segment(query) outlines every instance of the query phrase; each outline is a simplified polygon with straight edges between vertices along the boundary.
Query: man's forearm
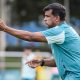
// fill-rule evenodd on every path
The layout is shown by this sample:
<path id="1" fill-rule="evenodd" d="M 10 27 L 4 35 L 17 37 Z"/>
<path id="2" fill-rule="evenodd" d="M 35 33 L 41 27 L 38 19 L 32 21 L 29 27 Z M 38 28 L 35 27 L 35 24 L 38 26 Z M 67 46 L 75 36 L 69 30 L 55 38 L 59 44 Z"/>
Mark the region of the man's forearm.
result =
<path id="1" fill-rule="evenodd" d="M 8 27 L 1 19 L 0 22 L 0 30 L 8 33 L 16 37 L 24 40 L 29 41 L 42 42 L 47 42 L 47 41 L 44 35 L 40 32 L 32 32 L 21 30 L 14 29 L 10 27 Z"/>
<path id="2" fill-rule="evenodd" d="M 32 32 L 20 30 L 14 29 L 10 27 L 5 27 L 3 30 L 3 31 L 8 33 L 18 38 L 30 41 L 30 38 L 28 38 L 32 36 Z"/>
<path id="3" fill-rule="evenodd" d="M 32 32 L 21 30 L 19 30 L 6 26 L 3 28 L 2 27 L 2 31 L 6 32 L 18 38 L 28 41 L 41 42 L 47 42 L 46 38 L 39 32 Z"/>
<path id="4" fill-rule="evenodd" d="M 44 66 L 55 67 L 56 67 L 56 64 L 54 59 L 43 59 L 44 61 Z"/>

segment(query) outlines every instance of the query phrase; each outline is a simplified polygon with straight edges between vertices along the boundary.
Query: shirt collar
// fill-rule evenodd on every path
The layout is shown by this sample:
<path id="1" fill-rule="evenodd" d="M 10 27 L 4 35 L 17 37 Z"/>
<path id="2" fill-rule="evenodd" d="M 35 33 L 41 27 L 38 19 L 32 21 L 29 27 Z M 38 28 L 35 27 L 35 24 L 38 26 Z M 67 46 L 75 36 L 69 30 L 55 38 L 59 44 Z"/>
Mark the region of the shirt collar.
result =
<path id="1" fill-rule="evenodd" d="M 62 24 L 66 24 L 66 21 L 64 21 L 60 22 L 61 23 L 57 26 L 61 26 Z"/>

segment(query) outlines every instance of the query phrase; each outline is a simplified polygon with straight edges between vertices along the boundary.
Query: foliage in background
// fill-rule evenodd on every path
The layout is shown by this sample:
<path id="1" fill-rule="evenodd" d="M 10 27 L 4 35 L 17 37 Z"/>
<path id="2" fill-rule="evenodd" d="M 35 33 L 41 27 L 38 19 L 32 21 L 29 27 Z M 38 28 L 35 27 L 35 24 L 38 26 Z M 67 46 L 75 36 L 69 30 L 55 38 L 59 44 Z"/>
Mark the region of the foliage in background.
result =
<path id="1" fill-rule="evenodd" d="M 12 22 L 15 23 L 22 24 L 20 23 L 27 22 L 34 21 L 38 22 L 41 15 L 42 15 L 42 11 L 45 6 L 50 3 L 58 1 L 57 2 L 63 3 L 61 2 L 64 0 L 14 0 L 13 4 L 12 5 Z"/>

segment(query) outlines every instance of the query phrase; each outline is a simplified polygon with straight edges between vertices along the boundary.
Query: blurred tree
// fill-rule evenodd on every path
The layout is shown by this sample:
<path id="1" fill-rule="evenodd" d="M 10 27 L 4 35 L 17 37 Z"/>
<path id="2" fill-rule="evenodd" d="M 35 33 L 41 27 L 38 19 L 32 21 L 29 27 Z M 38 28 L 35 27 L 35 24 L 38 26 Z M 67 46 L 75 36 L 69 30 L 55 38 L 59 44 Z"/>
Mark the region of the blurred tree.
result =
<path id="1" fill-rule="evenodd" d="M 33 20 L 37 22 L 38 22 L 40 14 L 41 15 L 43 14 L 41 14 L 44 7 L 45 6 L 50 3 L 53 2 L 57 1 L 55 0 L 14 0 L 13 4 L 12 5 L 12 14 L 11 12 L 12 16 L 12 22 L 15 23 L 21 24 L 22 23 L 28 21 L 26 22 L 33 21 Z M 57 0 L 60 1 L 62 0 Z"/>
<path id="2" fill-rule="evenodd" d="M 80 6 L 80 0 L 70 0 L 70 15 L 72 16 L 76 16 L 74 17 L 80 18 L 80 10 L 79 12 Z"/>
<path id="3" fill-rule="evenodd" d="M 32 20 L 37 21 L 38 21 L 38 16 L 41 14 L 39 14 L 41 9 L 39 8 L 42 8 L 38 6 L 41 6 L 37 3 L 40 1 L 36 0 L 15 0 L 13 6 L 13 8 L 12 8 L 14 12 L 12 14 L 16 15 L 14 16 L 12 16 L 12 20 L 13 22 L 17 21 L 19 24 L 24 22 L 27 21 L 34 21 Z"/>
<path id="4" fill-rule="evenodd" d="M 33 21 L 33 20 L 37 22 L 39 21 L 39 16 L 43 14 L 40 13 L 42 13 L 42 9 L 45 8 L 43 7 L 50 3 L 54 2 L 58 2 L 63 4 L 64 2 L 64 0 L 14 0 L 13 4 L 12 5 L 12 9 L 11 13 L 12 15 L 12 19 L 11 19 L 13 24 L 14 23 L 17 24 L 15 23 L 21 24 L 22 24 L 22 23 L 27 21 L 28 22 Z M 80 18 L 80 11 L 78 10 L 80 7 L 79 3 L 80 5 L 80 0 L 70 0 L 70 12 L 71 16 L 75 16 L 79 18 Z"/>

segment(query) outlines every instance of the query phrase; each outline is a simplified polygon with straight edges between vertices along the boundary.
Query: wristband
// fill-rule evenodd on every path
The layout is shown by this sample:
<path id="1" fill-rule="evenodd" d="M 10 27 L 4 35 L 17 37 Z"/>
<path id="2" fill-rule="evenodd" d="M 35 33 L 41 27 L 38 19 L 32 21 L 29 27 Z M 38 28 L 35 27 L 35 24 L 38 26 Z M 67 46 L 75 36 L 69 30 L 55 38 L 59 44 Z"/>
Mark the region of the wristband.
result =
<path id="1" fill-rule="evenodd" d="M 42 66 L 44 66 L 44 62 L 45 63 L 43 59 L 42 58 L 41 65 Z"/>

